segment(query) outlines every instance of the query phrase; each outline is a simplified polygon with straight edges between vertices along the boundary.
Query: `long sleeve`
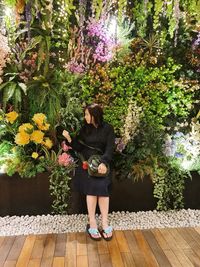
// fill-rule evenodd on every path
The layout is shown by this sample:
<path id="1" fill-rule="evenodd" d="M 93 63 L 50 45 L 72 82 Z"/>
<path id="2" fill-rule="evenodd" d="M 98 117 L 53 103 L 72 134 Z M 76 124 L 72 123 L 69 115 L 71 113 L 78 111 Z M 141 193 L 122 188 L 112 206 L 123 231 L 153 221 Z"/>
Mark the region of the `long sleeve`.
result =
<path id="1" fill-rule="evenodd" d="M 74 150 L 78 152 L 81 152 L 82 151 L 84 147 L 83 146 L 79 141 L 79 136 L 75 136 L 77 137 L 72 138 L 72 142 L 69 144 L 72 148 Z"/>
<path id="2" fill-rule="evenodd" d="M 105 151 L 101 158 L 102 162 L 106 163 L 110 163 L 112 159 L 114 150 L 115 143 L 115 139 L 114 130 L 112 126 L 110 124 L 109 126 L 109 131 L 106 135 L 106 144 Z"/>

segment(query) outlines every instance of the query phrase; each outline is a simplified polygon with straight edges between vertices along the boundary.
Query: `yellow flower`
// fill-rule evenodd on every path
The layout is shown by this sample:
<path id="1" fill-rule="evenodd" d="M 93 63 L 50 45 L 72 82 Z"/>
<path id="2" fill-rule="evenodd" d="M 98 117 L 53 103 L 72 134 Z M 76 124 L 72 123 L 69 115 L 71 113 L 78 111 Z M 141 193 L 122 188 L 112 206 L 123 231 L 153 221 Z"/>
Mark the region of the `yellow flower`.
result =
<path id="1" fill-rule="evenodd" d="M 32 120 L 38 125 L 42 125 L 44 122 L 45 120 L 46 122 L 46 118 L 45 114 L 41 113 L 37 113 L 33 116 Z"/>
<path id="2" fill-rule="evenodd" d="M 13 111 L 11 112 L 10 112 L 6 114 L 5 114 L 7 121 L 11 123 L 12 125 L 14 122 L 17 118 L 19 116 L 17 112 Z"/>
<path id="3" fill-rule="evenodd" d="M 21 132 L 17 134 L 15 138 L 15 143 L 19 145 L 25 145 L 29 143 L 30 139 L 30 138 L 29 134 L 28 134 L 24 132 Z"/>
<path id="4" fill-rule="evenodd" d="M 33 152 L 32 154 L 32 158 L 37 159 L 39 155 L 37 152 Z"/>
<path id="5" fill-rule="evenodd" d="M 50 139 L 50 138 L 47 137 L 47 139 L 46 137 L 42 143 L 46 148 L 51 149 L 53 145 L 53 143 Z"/>
<path id="6" fill-rule="evenodd" d="M 25 123 L 21 125 L 18 130 L 20 132 L 24 132 L 31 133 L 31 132 L 33 129 L 33 125 L 32 125 L 29 123 Z"/>
<path id="7" fill-rule="evenodd" d="M 49 129 L 50 125 L 51 124 L 45 123 L 41 124 L 37 124 L 37 125 L 40 130 L 44 130 L 45 131 Z"/>
<path id="8" fill-rule="evenodd" d="M 45 114 L 41 113 L 36 113 L 33 117 L 32 119 L 35 123 L 37 126 L 39 130 L 43 130 L 45 131 L 49 129 L 50 125 L 51 124 L 46 123 L 47 119 Z"/>
<path id="9" fill-rule="evenodd" d="M 36 130 L 31 134 L 30 140 L 36 143 L 42 143 L 44 135 L 44 133 L 42 131 Z"/>

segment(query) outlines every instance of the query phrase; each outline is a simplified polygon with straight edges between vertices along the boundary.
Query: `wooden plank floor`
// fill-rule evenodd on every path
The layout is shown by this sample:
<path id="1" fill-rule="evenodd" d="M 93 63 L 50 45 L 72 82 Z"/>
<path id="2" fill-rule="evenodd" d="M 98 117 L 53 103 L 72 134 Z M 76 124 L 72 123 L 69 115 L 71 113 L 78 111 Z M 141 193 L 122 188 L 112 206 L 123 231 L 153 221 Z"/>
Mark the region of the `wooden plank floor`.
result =
<path id="1" fill-rule="evenodd" d="M 103 240 L 99 242 L 92 241 L 85 233 L 51 234 L 7 237 L 0 237 L 0 267 L 51 267 L 96 267 L 100 266 L 105 267 L 120 267 L 125 266 L 136 267 L 148 267 L 159 266 L 168 267 L 172 266 L 176 267 L 183 266 L 185 267 L 200 266 L 200 227 L 198 228 L 173 228 L 142 230 L 115 231 L 112 241 L 108 242 Z"/>

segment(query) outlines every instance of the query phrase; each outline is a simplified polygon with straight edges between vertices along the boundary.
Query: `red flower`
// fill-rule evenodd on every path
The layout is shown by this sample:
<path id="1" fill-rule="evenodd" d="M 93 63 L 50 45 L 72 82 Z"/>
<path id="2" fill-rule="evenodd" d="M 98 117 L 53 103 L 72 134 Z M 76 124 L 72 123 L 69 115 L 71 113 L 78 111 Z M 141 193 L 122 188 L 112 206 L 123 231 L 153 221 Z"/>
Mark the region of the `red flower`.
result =
<path id="1" fill-rule="evenodd" d="M 88 169 L 88 165 L 87 161 L 84 161 L 82 164 L 82 168 L 85 170 L 87 170 Z"/>

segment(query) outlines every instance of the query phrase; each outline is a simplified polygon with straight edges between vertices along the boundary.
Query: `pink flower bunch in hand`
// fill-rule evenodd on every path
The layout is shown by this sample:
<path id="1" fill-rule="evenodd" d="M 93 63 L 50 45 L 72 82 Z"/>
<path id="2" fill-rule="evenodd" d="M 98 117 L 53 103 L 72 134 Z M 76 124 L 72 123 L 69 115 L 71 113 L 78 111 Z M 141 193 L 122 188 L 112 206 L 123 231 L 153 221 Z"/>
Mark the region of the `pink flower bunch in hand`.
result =
<path id="1" fill-rule="evenodd" d="M 66 143 L 64 140 L 61 144 L 62 150 L 66 152 L 70 149 L 72 149 L 70 146 L 66 145 Z"/>

